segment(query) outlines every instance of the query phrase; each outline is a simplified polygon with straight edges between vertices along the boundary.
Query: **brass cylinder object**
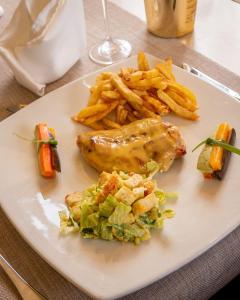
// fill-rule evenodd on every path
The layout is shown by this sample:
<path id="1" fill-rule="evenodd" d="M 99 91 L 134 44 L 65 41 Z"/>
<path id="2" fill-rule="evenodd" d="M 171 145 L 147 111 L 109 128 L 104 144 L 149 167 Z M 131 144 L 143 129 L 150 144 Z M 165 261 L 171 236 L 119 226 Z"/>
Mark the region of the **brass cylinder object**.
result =
<path id="1" fill-rule="evenodd" d="M 194 27 L 195 16 L 197 3 L 197 0 L 144 0 L 145 4 L 145 8 L 147 21 L 147 26 L 149 31 L 154 34 L 161 37 L 168 38 L 180 37 L 189 33 L 193 31 Z"/>

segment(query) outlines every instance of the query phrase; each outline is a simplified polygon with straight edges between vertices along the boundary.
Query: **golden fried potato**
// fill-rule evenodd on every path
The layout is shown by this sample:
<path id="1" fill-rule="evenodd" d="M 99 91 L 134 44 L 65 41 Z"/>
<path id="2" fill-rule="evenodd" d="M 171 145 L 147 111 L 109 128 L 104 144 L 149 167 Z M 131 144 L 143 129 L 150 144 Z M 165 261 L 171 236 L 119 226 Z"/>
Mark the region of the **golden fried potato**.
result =
<path id="1" fill-rule="evenodd" d="M 110 80 L 110 79 L 105 81 L 107 82 L 103 84 L 102 87 L 102 91 L 110 91 L 114 90 L 114 88 L 111 83 Z"/>
<path id="2" fill-rule="evenodd" d="M 112 111 L 116 108 L 119 103 L 118 101 L 114 101 L 116 102 L 109 103 L 107 106 L 106 110 L 98 112 L 98 113 L 85 119 L 82 119 L 82 123 L 85 123 L 83 124 L 88 125 L 96 122 L 103 119 L 105 117 Z"/>
<path id="3" fill-rule="evenodd" d="M 100 112 L 105 111 L 108 107 L 108 105 L 106 104 L 94 104 L 96 105 L 88 106 L 86 107 L 81 110 L 76 116 L 76 118 L 80 120 L 81 119 L 83 119 L 94 115 Z"/>
<path id="4" fill-rule="evenodd" d="M 93 87 L 91 88 L 91 92 L 88 102 L 88 106 L 90 106 L 96 104 L 101 94 L 102 90 L 102 89 L 105 84 L 111 82 L 108 80 L 102 80 L 102 81 L 98 83 Z"/>
<path id="5" fill-rule="evenodd" d="M 119 76 L 123 77 L 125 80 L 128 80 L 129 76 L 134 72 L 136 71 L 132 68 L 127 67 L 125 68 L 121 68 Z"/>
<path id="6" fill-rule="evenodd" d="M 116 74 L 112 75 L 112 83 L 121 95 L 128 101 L 131 106 L 137 110 L 138 110 L 141 108 L 143 101 L 141 98 L 126 86 L 121 78 Z"/>
<path id="7" fill-rule="evenodd" d="M 158 99 L 153 98 L 155 97 L 147 96 L 143 96 L 143 98 L 148 104 L 152 106 L 154 111 L 155 111 L 162 116 L 165 115 L 167 115 L 170 111 L 169 105 L 168 107 L 165 103 L 163 103 Z"/>
<path id="8" fill-rule="evenodd" d="M 145 79 L 149 79 L 157 77 L 161 77 L 163 80 L 164 78 L 159 71 L 160 70 L 158 70 L 155 68 L 147 71 L 143 71 L 142 74 L 142 78 Z"/>
<path id="9" fill-rule="evenodd" d="M 175 77 L 172 71 L 172 58 L 166 58 L 165 61 L 165 65 L 167 69 L 168 70 L 170 75 L 171 75 L 173 81 L 176 81 Z"/>
<path id="10" fill-rule="evenodd" d="M 134 82 L 128 81 L 124 81 L 124 82 L 129 88 L 139 90 L 146 90 L 152 88 L 161 89 L 163 90 L 167 88 L 167 83 L 166 81 L 162 81 L 162 78 L 160 77 L 156 77 L 154 78 L 148 79 L 144 79 Z"/>
<path id="11" fill-rule="evenodd" d="M 129 76 L 124 76 L 123 79 L 127 81 L 135 82 L 141 80 L 143 77 L 143 71 L 137 71 L 135 72 L 128 75 Z"/>
<path id="12" fill-rule="evenodd" d="M 156 69 L 160 71 L 161 75 L 162 73 L 166 79 L 171 80 L 172 80 L 172 76 L 171 71 L 170 73 L 165 63 L 163 62 L 160 63 L 156 65 Z"/>
<path id="13" fill-rule="evenodd" d="M 117 129 L 121 127 L 122 126 L 117 123 L 107 118 L 103 118 L 102 121 L 103 124 L 109 129 Z"/>
<path id="14" fill-rule="evenodd" d="M 144 53 L 145 52 L 140 52 L 139 51 L 137 60 L 138 62 L 138 69 L 141 71 L 148 71 L 149 69 L 149 65 L 146 57 Z"/>
<path id="15" fill-rule="evenodd" d="M 141 108 L 142 109 L 137 112 L 139 113 L 134 115 L 139 116 L 141 117 L 137 117 L 140 119 L 145 118 L 153 118 L 160 119 L 160 116 L 156 114 L 152 111 L 143 105 Z M 145 104 L 145 102 L 142 103 Z"/>
<path id="16" fill-rule="evenodd" d="M 118 105 L 116 113 L 116 119 L 117 123 L 121 124 L 121 125 L 125 124 L 127 118 L 128 112 L 124 107 L 125 106 L 119 105 Z"/>
<path id="17" fill-rule="evenodd" d="M 119 92 L 115 91 L 102 91 L 101 94 L 101 98 L 108 101 L 116 100 L 120 99 L 121 95 L 120 96 Z"/>
<path id="18" fill-rule="evenodd" d="M 158 77 L 159 79 L 161 78 L 162 80 L 166 78 L 156 69 L 150 69 L 152 70 L 144 71 L 137 71 L 130 74 L 127 75 L 129 76 L 123 76 L 124 81 L 137 82 L 143 79 L 150 79 Z"/>
<path id="19" fill-rule="evenodd" d="M 189 110 L 195 112 L 193 111 L 197 110 L 197 107 L 192 101 L 185 97 L 180 95 L 174 90 L 170 88 L 167 88 L 166 91 L 167 94 L 177 103 L 181 106 Z"/>
<path id="20" fill-rule="evenodd" d="M 168 81 L 167 84 L 168 87 L 176 91 L 176 92 L 184 97 L 185 97 L 191 100 L 193 104 L 197 105 L 196 96 L 195 97 L 194 93 L 184 86 L 176 82 L 170 81 Z"/>
<path id="21" fill-rule="evenodd" d="M 148 92 L 146 90 L 142 90 L 132 89 L 132 91 L 136 94 L 141 97 L 144 96 L 148 95 Z"/>
<path id="22" fill-rule="evenodd" d="M 101 122 L 95 122 L 88 125 L 88 126 L 93 129 L 96 130 L 104 130 L 105 128 Z"/>
<path id="23" fill-rule="evenodd" d="M 176 82 L 175 78 L 172 72 L 172 59 L 168 58 L 158 64 L 154 67 L 150 68 L 147 58 L 143 52 L 139 52 L 137 59 L 138 69 L 130 67 L 122 67 L 118 73 L 110 72 L 104 72 L 97 76 L 95 85 L 90 88 L 90 94 L 87 107 L 80 111 L 73 119 L 78 122 L 97 130 L 102 129 L 118 128 L 122 125 L 143 118 L 159 118 L 173 111 L 178 115 L 187 119 L 196 120 L 198 117 L 196 113 L 197 108 L 197 101 L 194 93 L 184 86 Z M 108 116 L 112 111 L 115 116 L 116 120 L 112 121 Z"/>
<path id="24" fill-rule="evenodd" d="M 198 115 L 194 112 L 192 112 L 181 106 L 176 103 L 168 94 L 163 91 L 159 89 L 157 93 L 160 100 L 167 104 L 171 109 L 173 111 L 178 115 L 187 119 L 194 120 L 198 119 Z"/>
<path id="25" fill-rule="evenodd" d="M 133 122 L 137 120 L 136 116 L 132 113 L 134 112 L 130 112 L 128 111 L 127 119 L 129 122 Z"/>

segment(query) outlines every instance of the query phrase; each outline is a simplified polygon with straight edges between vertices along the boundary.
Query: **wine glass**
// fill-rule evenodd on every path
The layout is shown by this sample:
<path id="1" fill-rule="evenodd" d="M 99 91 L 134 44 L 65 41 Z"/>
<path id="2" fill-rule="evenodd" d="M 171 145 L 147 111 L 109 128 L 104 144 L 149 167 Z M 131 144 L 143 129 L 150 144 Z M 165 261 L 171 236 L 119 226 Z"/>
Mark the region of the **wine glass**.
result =
<path id="1" fill-rule="evenodd" d="M 90 59 L 97 63 L 105 65 L 110 65 L 116 62 L 129 56 L 131 53 L 132 48 L 129 42 L 125 40 L 113 38 L 111 37 L 110 33 L 108 17 L 107 6 L 107 2 L 106 0 L 102 0 L 103 13 L 106 33 L 104 41 L 95 45 L 90 49 L 89 54 Z"/>

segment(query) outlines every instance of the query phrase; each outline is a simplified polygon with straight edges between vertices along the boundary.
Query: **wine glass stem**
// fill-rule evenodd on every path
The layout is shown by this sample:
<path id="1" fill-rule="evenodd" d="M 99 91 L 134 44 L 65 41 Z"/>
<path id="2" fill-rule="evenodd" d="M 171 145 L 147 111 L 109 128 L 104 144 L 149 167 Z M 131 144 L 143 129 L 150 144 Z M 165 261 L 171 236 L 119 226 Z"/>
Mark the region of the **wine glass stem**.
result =
<path id="1" fill-rule="evenodd" d="M 108 12 L 107 7 L 107 0 L 102 0 L 103 13 L 105 26 L 105 31 L 106 37 L 105 35 L 105 40 L 110 41 L 112 40 L 110 33 L 109 24 Z"/>

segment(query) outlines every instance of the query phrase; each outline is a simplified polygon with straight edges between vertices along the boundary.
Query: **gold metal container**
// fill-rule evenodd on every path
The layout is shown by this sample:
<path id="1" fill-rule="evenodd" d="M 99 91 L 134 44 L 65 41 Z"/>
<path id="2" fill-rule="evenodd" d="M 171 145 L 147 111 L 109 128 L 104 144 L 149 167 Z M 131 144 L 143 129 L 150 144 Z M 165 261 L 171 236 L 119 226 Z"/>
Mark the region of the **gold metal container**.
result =
<path id="1" fill-rule="evenodd" d="M 184 35 L 193 31 L 194 27 L 195 16 L 196 10 L 197 0 L 145 0 L 145 8 L 147 20 L 147 26 L 149 31 L 154 34 L 161 37 L 168 38 L 180 37 Z"/>

